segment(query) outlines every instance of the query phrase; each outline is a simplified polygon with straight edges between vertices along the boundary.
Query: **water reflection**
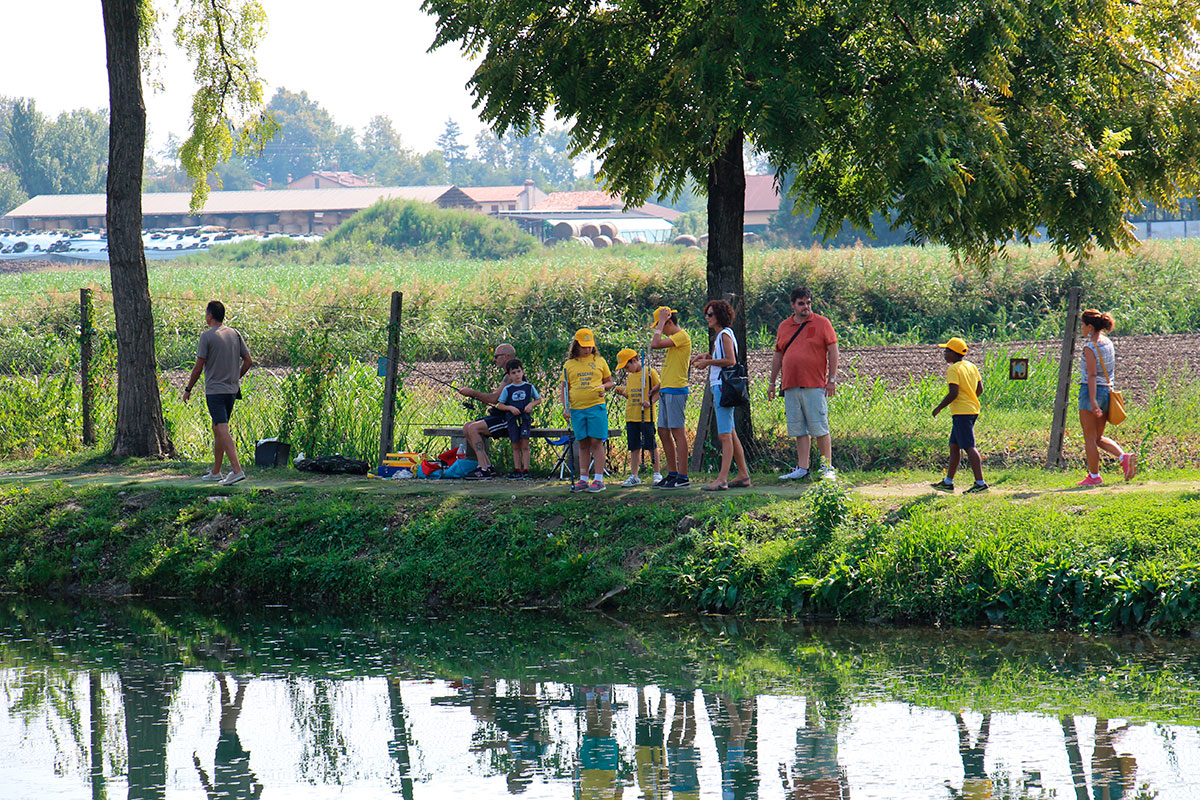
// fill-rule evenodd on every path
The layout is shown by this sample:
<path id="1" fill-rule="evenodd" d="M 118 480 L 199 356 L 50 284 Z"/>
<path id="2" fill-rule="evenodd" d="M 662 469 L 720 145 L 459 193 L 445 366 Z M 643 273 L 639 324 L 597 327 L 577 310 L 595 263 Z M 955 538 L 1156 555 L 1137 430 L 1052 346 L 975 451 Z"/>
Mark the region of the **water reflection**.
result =
<path id="1" fill-rule="evenodd" d="M 257 798 L 286 797 L 490 797 L 766 800 L 770 798 L 1074 798 L 1085 800 L 1192 798 L 1200 761 L 1195 682 L 1200 666 L 1195 644 L 994 635 L 908 631 L 873 632 L 705 621 L 700 624 L 498 617 L 461 620 L 320 620 L 289 610 L 262 617 L 211 617 L 181 608 L 66 607 L 12 603 L 0 612 L 0 798 Z"/>

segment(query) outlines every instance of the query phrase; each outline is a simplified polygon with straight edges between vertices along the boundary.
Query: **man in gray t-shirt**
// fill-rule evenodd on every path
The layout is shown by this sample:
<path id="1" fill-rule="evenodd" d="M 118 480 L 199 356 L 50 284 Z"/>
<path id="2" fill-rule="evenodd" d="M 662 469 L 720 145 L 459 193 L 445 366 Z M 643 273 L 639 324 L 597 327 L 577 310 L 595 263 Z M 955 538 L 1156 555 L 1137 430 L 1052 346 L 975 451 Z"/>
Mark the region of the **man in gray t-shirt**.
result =
<path id="1" fill-rule="evenodd" d="M 249 351 L 239 332 L 224 325 L 225 307 L 218 301 L 211 301 L 206 308 L 206 321 L 209 327 L 199 338 L 196 362 L 183 393 L 184 403 L 189 401 L 192 389 L 203 371 L 205 379 L 205 399 L 211 417 L 214 437 L 214 462 L 212 468 L 202 476 L 203 480 L 218 481 L 223 485 L 230 485 L 245 479 L 229 428 L 229 421 L 235 401 L 240 397 L 240 380 L 253 364 Z M 226 476 L 221 475 L 222 461 L 228 455 L 232 471 Z"/>

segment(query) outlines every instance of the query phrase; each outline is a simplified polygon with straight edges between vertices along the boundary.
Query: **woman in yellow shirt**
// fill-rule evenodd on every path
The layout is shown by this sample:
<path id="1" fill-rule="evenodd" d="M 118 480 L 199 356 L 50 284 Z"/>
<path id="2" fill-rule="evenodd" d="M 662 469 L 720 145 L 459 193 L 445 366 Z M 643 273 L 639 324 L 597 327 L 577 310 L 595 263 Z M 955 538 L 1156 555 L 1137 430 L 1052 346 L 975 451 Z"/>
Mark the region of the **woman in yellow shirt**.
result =
<path id="1" fill-rule="evenodd" d="M 608 418 L 604 392 L 614 386 L 610 369 L 604 359 L 598 355 L 594 335 L 590 329 L 580 328 L 573 338 L 564 368 L 564 416 L 571 424 L 575 439 L 579 444 L 579 475 L 571 491 L 601 492 L 606 488 L 603 480 L 608 432 Z M 593 466 L 593 479 L 588 482 L 585 472 L 590 460 Z"/>

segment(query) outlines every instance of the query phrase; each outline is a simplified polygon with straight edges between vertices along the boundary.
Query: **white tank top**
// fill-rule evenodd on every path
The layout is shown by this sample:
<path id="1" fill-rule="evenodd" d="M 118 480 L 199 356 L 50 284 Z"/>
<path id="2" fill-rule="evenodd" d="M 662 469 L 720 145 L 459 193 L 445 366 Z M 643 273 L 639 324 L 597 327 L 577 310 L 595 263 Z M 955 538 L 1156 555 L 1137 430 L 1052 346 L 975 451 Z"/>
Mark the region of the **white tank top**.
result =
<path id="1" fill-rule="evenodd" d="M 732 329 L 727 327 L 723 329 L 718 333 L 714 347 L 713 356 L 714 359 L 723 359 L 727 357 L 724 351 L 724 335 L 728 332 L 729 338 L 733 343 L 734 355 L 736 359 L 737 351 L 737 344 L 736 337 Z M 709 385 L 715 387 L 720 385 L 720 372 L 723 367 L 715 366 L 709 366 Z"/>

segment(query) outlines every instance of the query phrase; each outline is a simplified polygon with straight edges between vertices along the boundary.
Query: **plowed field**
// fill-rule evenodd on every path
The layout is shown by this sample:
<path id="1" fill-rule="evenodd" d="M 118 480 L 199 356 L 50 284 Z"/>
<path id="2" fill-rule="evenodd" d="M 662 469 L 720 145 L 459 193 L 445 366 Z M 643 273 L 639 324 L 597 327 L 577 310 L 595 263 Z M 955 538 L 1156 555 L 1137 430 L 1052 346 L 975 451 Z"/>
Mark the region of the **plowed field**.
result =
<path id="1" fill-rule="evenodd" d="M 1118 357 L 1117 368 L 1118 385 L 1132 398 L 1141 398 L 1156 385 L 1159 379 L 1168 375 L 1200 377 L 1200 334 L 1178 334 L 1174 335 L 1141 335 L 1114 337 Z M 938 349 L 932 345 L 845 348 L 840 351 L 839 374 L 841 383 L 882 378 L 892 386 L 900 386 L 915 378 L 944 374 L 945 364 Z M 1057 359 L 1062 345 L 1057 341 L 1025 341 L 972 346 L 971 359 L 980 364 L 992 349 L 1013 353 L 1031 349 L 1038 355 Z M 430 376 L 449 382 L 462 375 L 462 362 L 426 362 L 417 365 L 408 380 L 436 385 Z M 769 374 L 772 355 L 771 350 L 755 350 L 750 353 L 748 368 L 753 376 L 765 379 Z M 702 385 L 703 376 L 700 370 L 693 370 L 692 382 Z"/>

